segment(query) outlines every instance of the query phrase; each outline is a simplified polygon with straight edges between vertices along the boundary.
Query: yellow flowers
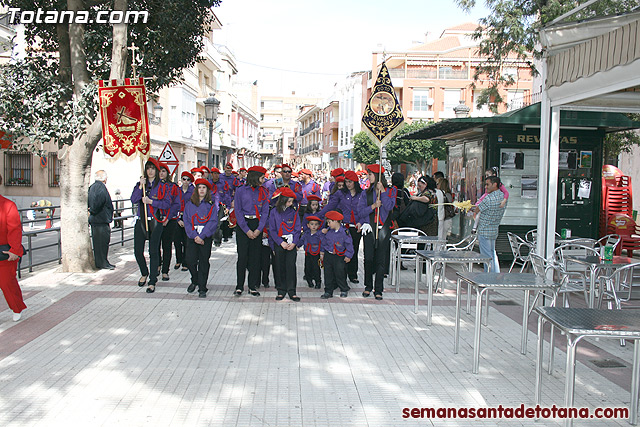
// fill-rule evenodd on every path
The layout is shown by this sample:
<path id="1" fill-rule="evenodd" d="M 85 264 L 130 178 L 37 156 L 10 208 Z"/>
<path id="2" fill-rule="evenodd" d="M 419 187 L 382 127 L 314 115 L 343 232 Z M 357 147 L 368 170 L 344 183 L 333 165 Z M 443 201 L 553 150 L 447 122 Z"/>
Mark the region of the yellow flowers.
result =
<path id="1" fill-rule="evenodd" d="M 467 212 L 474 206 L 472 204 L 469 199 L 465 201 L 461 202 L 453 202 L 453 204 L 454 206 L 462 211 Z"/>

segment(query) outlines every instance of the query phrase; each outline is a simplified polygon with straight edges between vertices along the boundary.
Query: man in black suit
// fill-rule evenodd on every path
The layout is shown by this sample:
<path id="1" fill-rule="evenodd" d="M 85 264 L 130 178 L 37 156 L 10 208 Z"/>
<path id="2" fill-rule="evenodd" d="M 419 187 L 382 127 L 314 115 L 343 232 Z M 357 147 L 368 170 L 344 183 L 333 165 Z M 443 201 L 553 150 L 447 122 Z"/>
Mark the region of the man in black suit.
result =
<path id="1" fill-rule="evenodd" d="M 96 268 L 113 270 L 116 267 L 110 263 L 107 258 L 110 240 L 110 224 L 113 220 L 113 206 L 111 198 L 106 187 L 107 175 L 104 170 L 100 170 L 95 173 L 96 181 L 89 187 L 88 196 L 89 218 L 89 224 L 91 225 L 94 256 Z"/>

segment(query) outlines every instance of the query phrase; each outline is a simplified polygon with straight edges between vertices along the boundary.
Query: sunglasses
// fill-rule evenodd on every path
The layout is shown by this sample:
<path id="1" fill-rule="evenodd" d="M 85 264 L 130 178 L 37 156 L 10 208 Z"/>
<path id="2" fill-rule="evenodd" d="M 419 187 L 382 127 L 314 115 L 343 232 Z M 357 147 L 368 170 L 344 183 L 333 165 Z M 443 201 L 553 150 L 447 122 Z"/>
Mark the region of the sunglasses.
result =
<path id="1" fill-rule="evenodd" d="M 191 179 L 187 177 L 182 177 L 182 180 L 185 181 L 191 181 Z"/>
<path id="2" fill-rule="evenodd" d="M 282 170 L 281 173 L 292 173 L 292 171 L 290 170 Z"/>

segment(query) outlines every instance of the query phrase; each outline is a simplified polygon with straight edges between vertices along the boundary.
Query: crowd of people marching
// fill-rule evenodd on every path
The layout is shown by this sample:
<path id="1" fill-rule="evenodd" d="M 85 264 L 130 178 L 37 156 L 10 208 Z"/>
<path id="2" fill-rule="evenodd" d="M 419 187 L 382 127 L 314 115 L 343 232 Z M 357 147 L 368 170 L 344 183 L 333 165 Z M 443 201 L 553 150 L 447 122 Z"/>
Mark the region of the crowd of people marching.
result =
<path id="1" fill-rule="evenodd" d="M 304 250 L 305 258 L 303 279 L 310 288 L 321 289 L 324 269 L 324 291 L 320 298 L 331 298 L 338 288 L 341 297 L 347 297 L 350 289 L 348 282 L 358 283 L 358 255 L 361 241 L 364 247 L 364 290 L 361 296 L 382 300 L 384 276 L 388 273 L 391 229 L 411 200 L 434 204 L 446 201 L 449 190 L 445 177 L 420 177 L 414 180 L 415 192 L 404 188 L 404 177 L 395 173 L 390 186 L 384 174 L 384 168 L 377 164 L 368 165 L 365 171 L 334 169 L 324 184 L 314 181 L 313 172 L 307 169 L 296 172 L 287 164 L 277 165 L 270 171 L 258 165 L 235 172 L 231 163 L 221 170 L 204 166 L 181 173 L 180 184 L 172 183 L 168 166 L 151 157 L 145 165 L 144 175 L 134 186 L 130 199 L 137 208 L 137 220 L 134 233 L 134 251 L 141 275 L 138 285 L 150 293 L 155 292 L 158 280 L 168 280 L 173 246 L 176 260 L 174 268 L 190 272 L 191 282 L 186 291 L 192 293 L 197 289 L 201 298 L 206 297 L 212 247 L 230 239 L 235 229 L 237 252 L 237 280 L 234 295 L 240 297 L 245 291 L 245 281 L 250 295 L 260 296 L 259 287 L 269 288 L 272 270 L 278 301 L 287 297 L 298 302 L 296 263 L 298 249 Z M 446 235 L 448 225 L 443 209 L 430 209 L 430 215 L 436 219 L 423 226 L 428 235 Z M 143 253 L 148 240 L 149 266 Z"/>

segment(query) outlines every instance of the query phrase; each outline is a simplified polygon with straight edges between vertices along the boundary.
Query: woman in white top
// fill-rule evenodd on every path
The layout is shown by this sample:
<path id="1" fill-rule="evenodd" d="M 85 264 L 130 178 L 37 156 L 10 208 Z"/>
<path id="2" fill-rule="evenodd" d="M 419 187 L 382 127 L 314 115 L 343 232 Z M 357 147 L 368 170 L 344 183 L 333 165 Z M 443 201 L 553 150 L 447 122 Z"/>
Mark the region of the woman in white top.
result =
<path id="1" fill-rule="evenodd" d="M 438 235 L 440 240 L 445 240 L 452 226 L 452 218 L 445 218 L 445 209 L 443 205 L 439 205 L 438 210 L 439 224 L 438 231 Z M 443 178 L 438 181 L 437 186 L 437 193 L 438 203 L 445 203 L 452 202 L 452 198 L 450 195 L 451 191 L 449 185 L 448 179 Z M 445 196 L 449 194 L 449 197 Z"/>

